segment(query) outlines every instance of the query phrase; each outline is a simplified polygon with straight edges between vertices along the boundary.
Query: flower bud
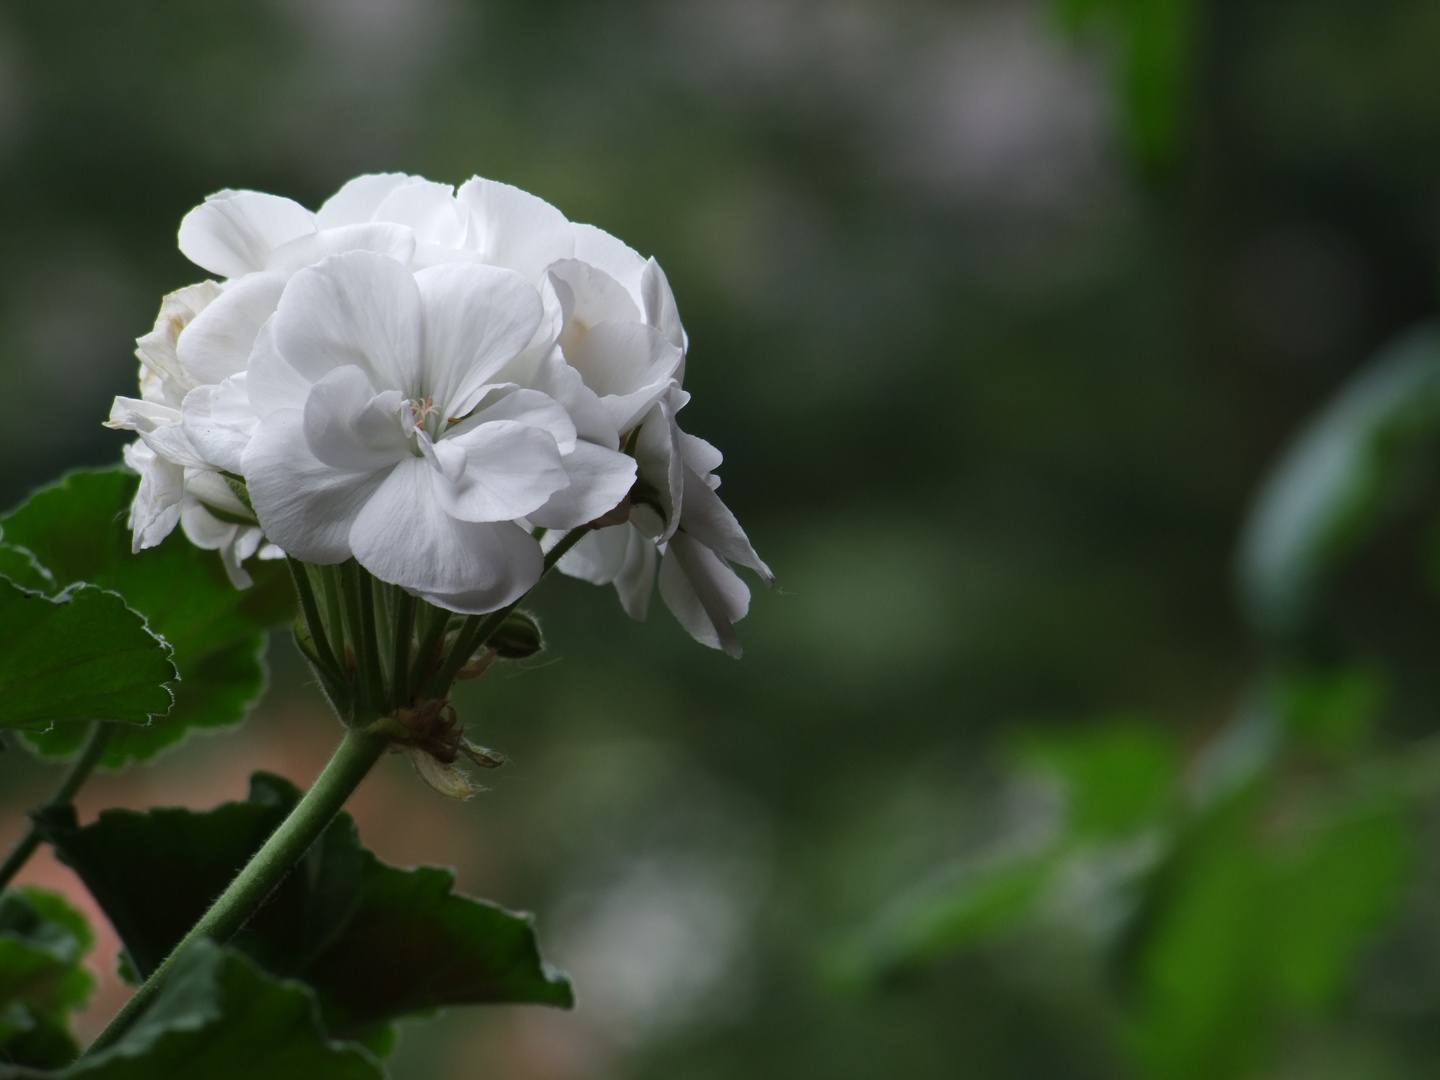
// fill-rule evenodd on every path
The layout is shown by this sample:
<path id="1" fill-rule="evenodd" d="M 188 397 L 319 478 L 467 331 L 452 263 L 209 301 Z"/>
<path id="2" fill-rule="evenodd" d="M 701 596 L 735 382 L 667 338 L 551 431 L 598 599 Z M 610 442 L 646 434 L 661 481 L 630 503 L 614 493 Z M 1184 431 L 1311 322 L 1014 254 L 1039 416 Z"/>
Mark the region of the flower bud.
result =
<path id="1" fill-rule="evenodd" d="M 527 612 L 517 610 L 511 613 L 489 640 L 489 645 L 503 659 L 521 659 L 532 656 L 544 649 L 544 639 L 536 619 Z"/>

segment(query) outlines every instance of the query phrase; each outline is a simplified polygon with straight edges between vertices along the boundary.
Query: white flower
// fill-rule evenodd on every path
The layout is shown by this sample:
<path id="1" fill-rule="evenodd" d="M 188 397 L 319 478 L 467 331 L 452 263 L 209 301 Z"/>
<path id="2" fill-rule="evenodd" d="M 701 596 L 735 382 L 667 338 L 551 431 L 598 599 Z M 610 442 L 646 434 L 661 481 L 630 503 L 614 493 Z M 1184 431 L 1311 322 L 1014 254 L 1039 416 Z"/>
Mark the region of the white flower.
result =
<path id="1" fill-rule="evenodd" d="M 451 263 L 411 272 L 392 258 L 359 252 L 334 256 L 293 276 L 255 349 L 245 381 L 249 401 L 260 421 L 240 460 L 253 504 L 268 537 L 297 559 L 332 564 L 353 556 L 377 577 L 453 610 L 473 613 L 493 610 L 517 599 L 537 580 L 542 568 L 541 548 L 514 519 L 543 515 L 556 493 L 576 488 L 554 528 L 576 527 L 620 502 L 634 481 L 634 460 L 614 450 L 576 456 L 576 426 L 555 399 L 496 376 L 531 343 L 542 318 L 540 296 L 518 273 L 476 264 Z"/>
<path id="2" fill-rule="evenodd" d="M 656 576 L 657 547 L 662 554 L 658 576 L 662 600 L 694 639 L 737 658 L 742 653 L 733 625 L 748 613 L 749 590 L 729 564 L 734 563 L 757 571 L 768 586 L 774 584 L 773 574 L 757 555 L 737 520 L 716 494 L 721 479 L 714 474 L 723 457 L 710 443 L 682 432 L 673 414 L 685 401 L 683 393 L 674 391 L 652 407 L 637 433 L 634 450 L 639 464 L 639 479 L 634 490 L 629 521 L 587 535 L 556 564 L 562 572 L 597 584 L 614 584 L 626 613 L 642 621 L 646 616 Z"/>

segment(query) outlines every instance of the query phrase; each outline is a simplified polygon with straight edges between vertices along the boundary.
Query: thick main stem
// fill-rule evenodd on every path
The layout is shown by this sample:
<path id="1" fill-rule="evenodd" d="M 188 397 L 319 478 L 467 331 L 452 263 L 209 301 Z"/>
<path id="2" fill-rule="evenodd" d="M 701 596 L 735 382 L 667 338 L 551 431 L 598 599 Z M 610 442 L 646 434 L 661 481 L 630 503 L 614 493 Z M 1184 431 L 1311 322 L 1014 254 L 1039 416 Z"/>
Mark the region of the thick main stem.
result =
<path id="1" fill-rule="evenodd" d="M 196 942 L 205 938 L 224 943 L 236 934 L 322 833 L 386 749 L 386 739 L 351 728 L 312 787 L 218 899 L 145 982 L 88 1049 L 87 1055 L 113 1045 L 160 992 L 171 970 Z"/>
<path id="2" fill-rule="evenodd" d="M 92 722 L 90 734 L 82 750 L 43 809 L 64 805 L 71 802 L 100 761 L 109 742 L 113 729 L 111 723 L 98 720 Z M 0 865 L 0 890 L 5 889 L 39 846 L 43 838 L 37 826 L 32 823 Z"/>

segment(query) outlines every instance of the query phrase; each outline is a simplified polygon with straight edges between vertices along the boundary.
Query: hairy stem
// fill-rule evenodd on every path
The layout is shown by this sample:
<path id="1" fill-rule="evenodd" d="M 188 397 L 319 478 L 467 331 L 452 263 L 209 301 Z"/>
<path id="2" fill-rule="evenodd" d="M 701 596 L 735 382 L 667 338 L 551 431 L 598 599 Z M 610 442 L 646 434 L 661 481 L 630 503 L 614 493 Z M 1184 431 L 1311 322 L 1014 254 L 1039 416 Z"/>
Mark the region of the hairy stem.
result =
<path id="1" fill-rule="evenodd" d="M 102 758 L 114 728 L 108 722 L 96 720 L 92 724 L 88 740 L 44 808 L 69 804 Z M 0 866 L 0 891 L 7 887 L 42 841 L 40 831 L 33 823 L 12 849 Z"/>
<path id="2" fill-rule="evenodd" d="M 87 1056 L 115 1044 L 156 996 L 181 957 L 200 939 L 210 939 L 223 944 L 236 934 L 322 833 L 386 749 L 386 739 L 352 727 L 312 787 L 217 900 L 144 983 L 83 1055 Z"/>

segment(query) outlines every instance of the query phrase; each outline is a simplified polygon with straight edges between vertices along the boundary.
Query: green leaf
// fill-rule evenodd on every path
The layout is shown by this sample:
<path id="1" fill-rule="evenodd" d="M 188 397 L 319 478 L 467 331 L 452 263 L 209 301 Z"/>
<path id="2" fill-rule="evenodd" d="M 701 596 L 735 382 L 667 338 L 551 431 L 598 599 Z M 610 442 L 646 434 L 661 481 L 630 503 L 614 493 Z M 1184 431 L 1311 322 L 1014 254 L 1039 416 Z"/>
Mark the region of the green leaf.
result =
<path id="1" fill-rule="evenodd" d="M 1197 823 L 1153 878 L 1127 943 L 1124 972 L 1130 1010 L 1128 1041 L 1148 1074 L 1159 1080 L 1235 1080 L 1256 1074 L 1269 1054 L 1282 1017 L 1297 1012 L 1314 1012 L 1334 1003 L 1347 984 L 1360 950 L 1393 912 L 1412 865 L 1410 835 L 1399 809 L 1391 805 L 1344 806 L 1297 814 L 1298 807 L 1277 813 L 1275 794 L 1258 786 Z"/>
<path id="2" fill-rule="evenodd" d="M 377 1024 L 450 1004 L 535 1003 L 569 1007 L 573 1001 L 569 980 L 540 961 L 530 917 L 452 893 L 452 873 L 429 866 L 405 871 L 385 865 L 360 845 L 352 819 L 342 813 L 232 944 L 273 974 L 302 979 L 316 989 L 332 1034 L 367 1038 Z M 106 810 L 92 826 L 76 828 L 71 814 L 42 817 L 41 825 L 63 862 L 75 868 L 113 923 L 139 973 L 148 976 L 300 798 L 289 782 L 263 773 L 254 775 L 248 802 L 224 804 L 206 813 L 163 808 L 145 813 Z"/>
<path id="3" fill-rule="evenodd" d="M 190 728 L 213 728 L 238 723 L 263 690 L 266 631 L 293 618 L 293 599 L 287 571 L 282 563 L 251 561 L 254 586 L 239 591 L 229 582 L 217 553 L 192 546 L 179 530 L 156 548 L 133 554 L 126 516 L 139 479 L 122 469 L 72 472 L 56 485 L 38 492 L 3 520 L 5 541 L 31 551 L 62 586 L 83 580 L 119 592 L 172 646 L 181 679 L 171 715 L 143 730 L 116 732 L 102 762 L 109 767 L 147 758 L 180 740 Z M 84 732 L 59 730 L 26 738 L 46 756 L 67 756 L 79 750 Z"/>
<path id="4" fill-rule="evenodd" d="M 834 959 L 834 972 L 844 983 L 870 980 L 904 969 L 933 962 L 946 955 L 995 940 L 1031 915 L 1036 903 L 1054 878 L 1057 860 L 1054 852 L 1044 852 L 989 866 L 949 873 L 922 885 L 883 912 L 862 936 L 845 946 Z"/>
<path id="5" fill-rule="evenodd" d="M 0 1067 L 0 1080 L 44 1075 L 59 1080 L 156 1080 L 163 1077 L 203 1080 L 384 1080 L 383 1069 L 361 1047 L 330 1041 L 320 1025 L 313 995 L 302 985 L 272 979 L 243 957 L 209 942 L 200 942 L 185 956 L 153 1003 L 116 1044 L 53 1074 Z"/>
<path id="6" fill-rule="evenodd" d="M 1258 629 L 1278 638 L 1291 636 L 1305 627 L 1325 578 L 1371 534 L 1393 508 L 1440 427 L 1440 332 L 1431 326 L 1407 335 L 1344 385 L 1320 415 L 1300 434 L 1263 484 L 1256 499 L 1239 548 L 1239 580 L 1247 612 Z"/>
<path id="7" fill-rule="evenodd" d="M 165 684 L 177 678 L 169 646 L 149 631 L 143 618 L 127 607 L 122 597 L 92 585 L 66 590 L 53 598 L 19 588 L 7 580 L 0 580 L 0 728 L 41 731 L 60 721 L 100 719 L 142 724 L 169 711 L 173 698 Z M 73 725 L 82 741 L 87 727 Z"/>
<path id="8" fill-rule="evenodd" d="M 1181 762 L 1174 740 L 1152 727 L 1136 723 L 1030 738 L 1019 752 L 1025 764 L 1056 776 L 1064 787 L 1069 806 L 1069 826 L 1075 833 L 1087 836 L 1112 836 L 1130 832 L 1158 822 L 1170 809 Z"/>
<path id="9" fill-rule="evenodd" d="M 1176 158 L 1184 130 L 1197 41 L 1199 7 L 1196 0 L 1055 0 L 1060 18 L 1073 32 L 1099 25 L 1117 39 L 1120 56 L 1120 97 L 1124 109 L 1125 131 L 1132 152 L 1141 165 L 1152 170 L 1167 167 Z"/>
<path id="10" fill-rule="evenodd" d="M 21 587 L 50 595 L 57 591 L 58 586 L 52 574 L 35 559 L 34 555 L 23 547 L 6 543 L 0 545 L 0 574 Z"/>
<path id="11" fill-rule="evenodd" d="M 85 1006 L 94 987 L 94 977 L 81 965 L 94 940 L 85 919 L 57 894 L 33 888 L 22 888 L 0 894 L 0 1060 L 38 1068 L 53 1068 L 67 1063 L 79 1050 L 68 1030 L 69 1014 Z"/>

